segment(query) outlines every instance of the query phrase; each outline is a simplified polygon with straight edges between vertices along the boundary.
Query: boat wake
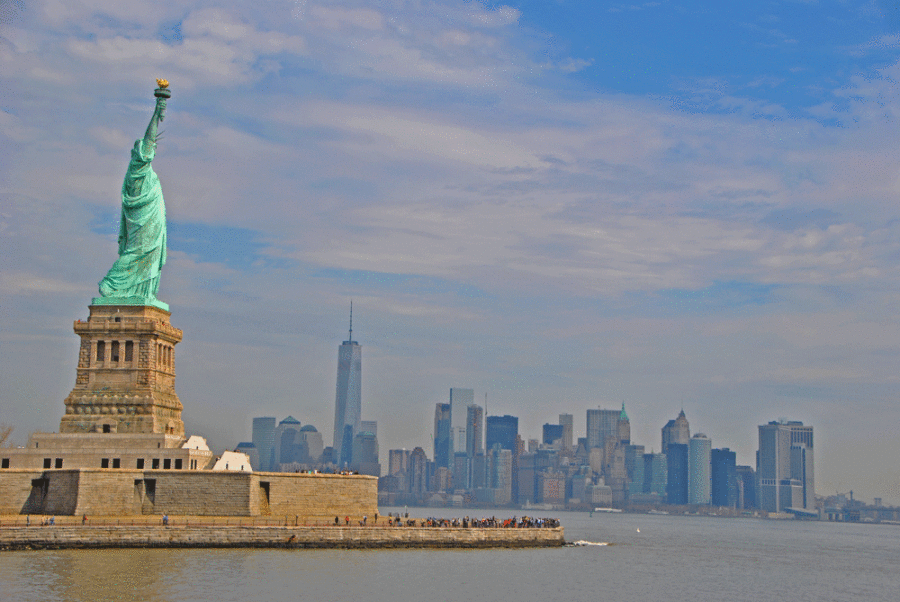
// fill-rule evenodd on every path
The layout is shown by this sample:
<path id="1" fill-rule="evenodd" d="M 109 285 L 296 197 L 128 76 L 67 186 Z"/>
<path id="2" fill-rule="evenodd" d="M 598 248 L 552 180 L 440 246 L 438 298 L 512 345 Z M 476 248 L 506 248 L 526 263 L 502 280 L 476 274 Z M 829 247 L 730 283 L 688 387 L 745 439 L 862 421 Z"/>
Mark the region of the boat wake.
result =
<path id="1" fill-rule="evenodd" d="M 572 542 L 566 545 L 571 546 L 607 546 L 610 545 L 606 542 L 592 542 L 584 540 L 577 540 L 579 541 Z"/>

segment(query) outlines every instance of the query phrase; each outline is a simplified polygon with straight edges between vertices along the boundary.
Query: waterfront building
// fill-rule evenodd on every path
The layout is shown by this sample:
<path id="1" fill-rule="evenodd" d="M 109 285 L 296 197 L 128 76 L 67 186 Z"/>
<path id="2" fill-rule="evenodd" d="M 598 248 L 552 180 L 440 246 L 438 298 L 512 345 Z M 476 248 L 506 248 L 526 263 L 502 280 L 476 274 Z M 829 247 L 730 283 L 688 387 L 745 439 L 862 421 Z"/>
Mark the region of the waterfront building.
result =
<path id="1" fill-rule="evenodd" d="M 689 468 L 688 495 L 690 504 L 709 505 L 711 500 L 711 441 L 705 434 L 699 433 L 690 438 L 689 449 Z"/>
<path id="2" fill-rule="evenodd" d="M 783 512 L 790 508 L 810 509 L 814 507 L 815 495 L 813 461 L 813 428 L 797 421 L 773 421 L 767 424 L 759 426 L 759 447 L 757 456 L 758 496 L 759 508 L 769 512 Z"/>
<path id="3" fill-rule="evenodd" d="M 738 492 L 736 466 L 736 453 L 726 448 L 721 449 L 713 449 L 711 453 L 711 504 L 715 506 L 721 506 L 734 508 L 738 506 Z"/>
<path id="4" fill-rule="evenodd" d="M 277 421 L 275 417 L 255 417 L 252 422 L 252 441 L 258 450 L 259 460 L 259 464 L 254 466 L 255 469 L 262 471 L 271 471 L 274 460 L 274 448 L 275 430 Z"/>
<path id="5" fill-rule="evenodd" d="M 667 461 L 667 478 L 666 499 L 668 504 L 679 505 L 687 504 L 689 499 L 688 495 L 689 481 L 689 461 L 688 444 L 674 443 L 669 443 L 666 455 Z"/>
<path id="6" fill-rule="evenodd" d="M 690 428 L 683 409 L 674 420 L 670 420 L 662 429 L 662 444 L 661 453 L 667 453 L 669 443 L 675 443 L 688 445 L 690 440 Z"/>
<path id="7" fill-rule="evenodd" d="M 735 467 L 737 491 L 737 507 L 744 509 L 753 509 L 758 508 L 757 479 L 756 471 L 751 466 L 745 465 L 739 465 Z"/>
<path id="8" fill-rule="evenodd" d="M 333 456 L 340 467 L 348 466 L 353 462 L 352 455 L 353 441 L 356 434 L 360 432 L 361 410 L 361 346 L 352 338 L 352 305 L 351 303 L 349 337 L 339 346 L 336 392 L 333 446 Z"/>

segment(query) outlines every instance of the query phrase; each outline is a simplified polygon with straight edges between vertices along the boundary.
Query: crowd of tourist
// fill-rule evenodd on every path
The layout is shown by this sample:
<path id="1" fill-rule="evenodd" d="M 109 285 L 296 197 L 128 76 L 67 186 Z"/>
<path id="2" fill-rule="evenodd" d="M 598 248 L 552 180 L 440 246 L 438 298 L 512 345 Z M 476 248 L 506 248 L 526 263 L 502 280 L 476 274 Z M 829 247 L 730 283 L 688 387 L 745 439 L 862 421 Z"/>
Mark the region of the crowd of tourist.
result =
<path id="1" fill-rule="evenodd" d="M 388 513 L 388 526 L 396 526 L 444 528 L 552 528 L 560 526 L 559 520 L 554 518 L 540 518 L 523 516 L 504 519 L 499 519 L 495 517 L 485 518 L 471 518 L 467 516 L 463 518 L 444 518 L 430 517 L 418 520 L 418 526 L 416 519 L 402 518 L 398 512 L 396 517 Z"/>

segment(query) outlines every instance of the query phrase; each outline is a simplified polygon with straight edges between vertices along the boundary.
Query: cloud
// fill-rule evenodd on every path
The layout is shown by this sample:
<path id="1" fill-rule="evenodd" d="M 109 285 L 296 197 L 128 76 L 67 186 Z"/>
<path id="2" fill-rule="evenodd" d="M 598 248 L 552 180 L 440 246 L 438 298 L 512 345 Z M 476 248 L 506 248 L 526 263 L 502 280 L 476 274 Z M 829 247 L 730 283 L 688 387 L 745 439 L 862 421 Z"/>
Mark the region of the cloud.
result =
<path id="1" fill-rule="evenodd" d="M 171 79 L 189 89 L 200 84 L 231 85 L 244 84 L 264 75 L 269 69 L 260 60 L 266 56 L 284 54 L 303 54 L 306 49 L 303 37 L 272 31 L 261 31 L 223 10 L 206 9 L 193 12 L 184 19 L 182 27 L 182 43 L 172 46 L 159 39 L 118 36 L 88 39 L 74 39 L 69 42 L 68 51 L 80 60 L 97 62 L 109 66 L 122 77 L 129 75 L 133 65 L 143 64 L 141 70 L 147 72 L 155 69 L 156 73 L 172 73 Z"/>
<path id="2" fill-rule="evenodd" d="M 327 433 L 333 396 L 334 347 L 344 335 L 350 298 L 366 355 L 366 416 L 381 420 L 382 449 L 423 444 L 430 404 L 443 400 L 448 386 L 471 386 L 490 393 L 494 410 L 521 415 L 523 425 L 545 423 L 550 398 L 577 415 L 603 400 L 623 398 L 637 406 L 635 439 L 656 440 L 660 421 L 685 397 L 690 413 L 731 438 L 749 463 L 756 413 L 803 414 L 819 428 L 839 429 L 829 411 L 848 395 L 890 422 L 895 388 L 899 176 L 893 97 L 898 64 L 864 77 L 834 77 L 824 103 L 797 117 L 778 96 L 800 82 L 792 74 L 731 80 L 710 71 L 664 74 L 674 85 L 668 98 L 629 93 L 597 93 L 584 86 L 596 55 L 561 60 L 553 70 L 529 37 L 520 11 L 473 2 L 309 2 L 301 3 L 236 3 L 226 9 L 201 1 L 175 7 L 134 3 L 71 2 L 30 5 L 0 39 L 0 62 L 13 93 L 0 114 L 0 300 L 10 324 L 1 333 L 0 403 L 23 428 L 47 428 L 21 402 L 23 391 L 43 401 L 48 416 L 60 411 L 77 346 L 70 321 L 84 316 L 97 282 L 114 259 L 121 180 L 131 143 L 142 134 L 152 109 L 152 77 L 169 76 L 174 90 L 155 166 L 163 182 L 170 222 L 170 257 L 160 289 L 186 339 L 179 347 L 179 391 L 193 424 L 224 447 L 252 413 L 303 414 Z M 55 355 L 65 382 L 24 383 L 19 374 L 35 374 L 33 358 Z M 246 366 L 241 380 L 227 374 L 233 365 Z M 737 434 L 736 415 L 751 434 Z M 389 416 L 409 417 L 400 427 Z"/>
<path id="3" fill-rule="evenodd" d="M 559 69 L 566 73 L 574 73 L 585 69 L 594 63 L 593 59 L 588 60 L 569 58 L 559 64 Z"/>

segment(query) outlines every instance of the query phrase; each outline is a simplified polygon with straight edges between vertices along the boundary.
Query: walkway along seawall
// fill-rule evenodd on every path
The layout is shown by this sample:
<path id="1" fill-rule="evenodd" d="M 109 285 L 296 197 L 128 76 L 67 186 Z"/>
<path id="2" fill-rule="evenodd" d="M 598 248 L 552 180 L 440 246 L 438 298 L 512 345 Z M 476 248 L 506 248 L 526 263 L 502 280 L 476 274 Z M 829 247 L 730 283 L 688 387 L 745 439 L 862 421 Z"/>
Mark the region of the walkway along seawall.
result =
<path id="1" fill-rule="evenodd" d="M 340 526 L 319 527 L 299 526 L 190 526 L 186 525 L 100 526 L 12 526 L 0 528 L 0 550 L 84 548 L 208 548 L 212 547 L 307 548 L 440 548 L 553 547 L 565 545 L 563 527 L 547 528 L 358 527 Z"/>

